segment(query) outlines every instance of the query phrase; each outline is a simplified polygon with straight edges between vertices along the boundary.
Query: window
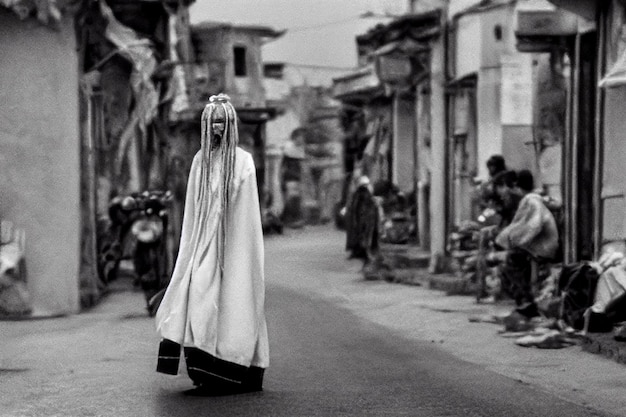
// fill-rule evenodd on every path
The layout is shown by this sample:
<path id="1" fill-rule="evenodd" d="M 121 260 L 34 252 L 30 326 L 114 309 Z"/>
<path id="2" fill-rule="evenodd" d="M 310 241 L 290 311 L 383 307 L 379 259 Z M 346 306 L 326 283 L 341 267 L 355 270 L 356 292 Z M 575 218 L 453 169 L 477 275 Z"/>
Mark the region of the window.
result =
<path id="1" fill-rule="evenodd" d="M 234 54 L 234 70 L 235 76 L 239 77 L 243 77 L 247 76 L 246 55 L 246 48 L 242 46 L 236 46 L 233 48 Z"/>

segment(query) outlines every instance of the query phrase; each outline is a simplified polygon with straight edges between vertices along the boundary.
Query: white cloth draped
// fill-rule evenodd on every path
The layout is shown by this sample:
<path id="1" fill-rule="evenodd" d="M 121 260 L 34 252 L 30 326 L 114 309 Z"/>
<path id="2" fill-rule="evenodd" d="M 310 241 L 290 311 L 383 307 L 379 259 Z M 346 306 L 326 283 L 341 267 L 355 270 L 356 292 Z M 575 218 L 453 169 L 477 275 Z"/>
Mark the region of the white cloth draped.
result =
<path id="1" fill-rule="evenodd" d="M 195 235 L 209 232 L 194 226 L 201 167 L 201 153 L 196 154 L 193 161 L 188 182 L 179 253 L 171 280 L 156 316 L 157 330 L 161 336 L 187 347 L 195 347 L 220 359 L 240 365 L 267 368 L 269 364 L 269 349 L 264 307 L 264 248 L 255 168 L 252 155 L 237 147 L 235 169 L 225 230 L 223 279 L 219 276 L 218 247 L 219 240 L 214 232 L 208 239 Z M 198 242 L 201 247 L 195 248 L 193 242 Z M 208 225 L 203 220 L 200 224 Z"/>

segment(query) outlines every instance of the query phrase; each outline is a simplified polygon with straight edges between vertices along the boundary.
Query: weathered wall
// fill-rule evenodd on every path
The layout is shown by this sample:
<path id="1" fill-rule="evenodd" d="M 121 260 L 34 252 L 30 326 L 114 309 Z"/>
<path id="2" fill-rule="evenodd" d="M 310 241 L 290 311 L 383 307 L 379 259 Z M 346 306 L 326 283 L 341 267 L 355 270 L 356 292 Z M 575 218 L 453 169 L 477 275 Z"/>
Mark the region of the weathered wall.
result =
<path id="1" fill-rule="evenodd" d="M 535 184 L 540 185 L 541 178 L 538 174 L 537 169 L 537 161 L 535 157 L 536 153 L 532 141 L 532 127 L 519 125 L 515 126 L 503 126 L 502 131 L 503 140 L 502 153 L 505 157 L 508 168 L 517 170 L 526 169 L 531 171 L 535 176 Z"/>
<path id="2" fill-rule="evenodd" d="M 480 18 L 481 44 L 480 55 L 481 53 L 480 64 L 481 68 L 486 68 L 501 66 L 501 56 L 512 53 L 517 53 L 516 46 L 517 42 L 514 31 L 515 11 L 514 6 L 510 5 L 507 7 L 501 7 L 485 11 L 479 14 Z"/>
<path id="3" fill-rule="evenodd" d="M 454 77 L 458 79 L 477 72 L 481 66 L 482 48 L 481 16 L 475 14 L 461 17 L 457 22 L 457 26 L 455 36 L 454 67 Z"/>
<path id="4" fill-rule="evenodd" d="M 230 38 L 230 31 L 227 29 L 216 29 L 192 28 L 192 32 L 191 36 L 193 44 L 195 58 L 198 65 L 198 71 L 202 71 L 203 63 L 207 79 L 205 88 L 208 90 L 203 93 L 192 90 L 191 95 L 198 95 L 198 100 L 203 101 L 207 100 L 210 95 L 218 94 L 226 91 L 229 81 L 229 77 L 232 77 L 232 66 L 229 74 L 226 67 L 231 57 L 228 53 L 232 47 L 228 41 Z"/>
<path id="5" fill-rule="evenodd" d="M 494 68 L 486 68 L 480 71 L 477 89 L 477 155 L 478 157 L 477 166 L 480 178 L 487 178 L 486 161 L 492 154 L 503 154 L 502 137 L 503 133 L 500 121 L 501 91 L 501 71 L 499 67 Z"/>
<path id="6" fill-rule="evenodd" d="M 602 212 L 603 226 L 602 235 L 603 241 L 626 240 L 626 171 L 624 167 L 624 159 L 626 155 L 626 142 L 623 135 L 626 130 L 626 119 L 623 111 L 626 100 L 626 88 L 620 87 L 606 90 L 603 155 L 602 200 Z"/>
<path id="7" fill-rule="evenodd" d="M 413 100 L 401 99 L 398 102 L 398 108 L 396 136 L 397 140 L 395 150 L 396 154 L 397 178 L 397 184 L 400 189 L 407 193 L 414 191 L 415 187 L 415 171 L 416 167 L 415 154 L 416 139 L 415 134 L 416 130 L 415 125 L 415 103 Z"/>
<path id="8" fill-rule="evenodd" d="M 539 180 L 548 190 L 551 196 L 561 200 L 561 185 L 562 145 L 565 141 L 567 96 L 568 80 L 561 74 L 553 70 L 549 53 L 535 55 L 535 94 L 534 102 L 535 106 L 534 113 L 535 136 L 541 147 L 541 153 L 538 158 Z"/>
<path id="9" fill-rule="evenodd" d="M 231 39 L 230 60 L 227 60 L 227 74 L 233 74 L 233 84 L 228 86 L 228 90 L 232 96 L 233 100 L 237 105 L 245 107 L 265 107 L 265 91 L 263 82 L 261 49 L 262 39 L 255 34 L 240 30 L 235 29 Z M 234 57 L 233 48 L 236 46 L 242 46 L 246 48 L 246 57 L 247 75 L 244 77 L 234 77 Z"/>
<path id="10" fill-rule="evenodd" d="M 79 181 L 78 65 L 72 19 L 64 19 L 56 32 L 33 21 L 22 22 L 13 14 L 0 8 L 0 217 L 11 220 L 26 230 L 26 256 L 28 287 L 32 297 L 35 314 L 52 314 L 76 312 L 79 308 L 78 283 L 80 220 Z"/>

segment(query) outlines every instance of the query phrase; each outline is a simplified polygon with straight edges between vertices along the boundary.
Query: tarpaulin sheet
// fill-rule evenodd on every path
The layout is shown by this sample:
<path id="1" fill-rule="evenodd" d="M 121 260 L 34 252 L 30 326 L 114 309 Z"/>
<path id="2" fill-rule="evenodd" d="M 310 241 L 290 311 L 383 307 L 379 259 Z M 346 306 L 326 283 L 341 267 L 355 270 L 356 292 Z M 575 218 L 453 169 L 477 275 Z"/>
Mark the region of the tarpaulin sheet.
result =
<path id="1" fill-rule="evenodd" d="M 169 87 L 166 94 L 167 98 L 172 100 L 171 109 L 171 115 L 172 119 L 175 119 L 177 114 L 181 113 L 188 109 L 189 109 L 189 97 L 186 80 L 186 74 L 182 65 L 175 65 Z M 179 17 L 174 13 L 170 13 L 169 18 L 168 26 L 170 38 L 170 58 L 172 61 L 177 63 L 179 59 L 178 53 L 176 47 L 179 37 L 177 27 Z"/>
<path id="2" fill-rule="evenodd" d="M 133 68 L 130 80 L 135 99 L 135 106 L 134 113 L 139 121 L 139 127 L 144 131 L 156 115 L 159 97 L 151 78 L 157 66 L 157 61 L 154 55 L 152 44 L 148 39 L 139 36 L 136 32 L 120 23 L 115 17 L 112 11 L 104 1 L 100 1 L 101 12 L 108 22 L 105 33 L 106 37 L 118 48 L 120 54 L 130 61 Z"/>

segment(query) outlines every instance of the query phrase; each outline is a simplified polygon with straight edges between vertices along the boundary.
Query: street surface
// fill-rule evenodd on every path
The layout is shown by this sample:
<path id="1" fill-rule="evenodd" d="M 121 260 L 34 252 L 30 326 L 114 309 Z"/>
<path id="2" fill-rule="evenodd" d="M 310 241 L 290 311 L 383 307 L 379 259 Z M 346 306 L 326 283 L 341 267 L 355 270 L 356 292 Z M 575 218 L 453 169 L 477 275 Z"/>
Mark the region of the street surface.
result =
<path id="1" fill-rule="evenodd" d="M 579 347 L 551 351 L 522 348 L 497 335 L 497 325 L 468 323 L 469 314 L 497 311 L 499 306 L 476 306 L 470 297 L 448 297 L 425 288 L 361 281 L 358 262 L 345 260 L 343 234 L 328 227 L 313 227 L 266 238 L 267 313 L 272 361 L 261 393 L 209 398 L 186 397 L 181 393 L 192 386 L 185 374 L 174 377 L 155 373 L 157 341 L 153 320 L 144 315 L 142 293 L 116 290 L 92 310 L 75 316 L 32 321 L 0 322 L 0 416 L 426 416 L 585 416 L 626 415 L 624 366 L 581 351 Z"/>

